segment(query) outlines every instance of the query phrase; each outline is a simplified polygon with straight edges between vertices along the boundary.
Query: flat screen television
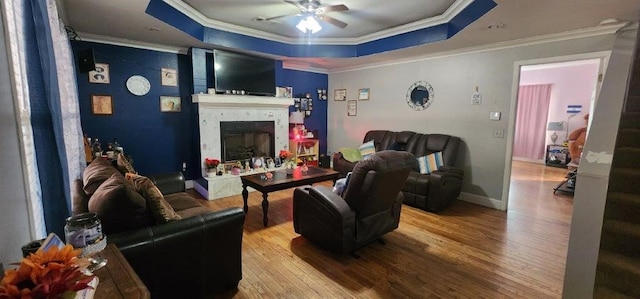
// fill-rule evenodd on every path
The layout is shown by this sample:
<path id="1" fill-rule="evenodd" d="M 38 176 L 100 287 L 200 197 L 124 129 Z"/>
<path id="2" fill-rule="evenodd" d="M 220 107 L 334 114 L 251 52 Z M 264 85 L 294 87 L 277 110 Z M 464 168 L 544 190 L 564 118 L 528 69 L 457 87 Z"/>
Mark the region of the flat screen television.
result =
<path id="1" fill-rule="evenodd" d="M 275 60 L 219 50 L 214 50 L 214 87 L 217 93 L 229 93 L 233 91 L 239 92 L 244 91 L 245 94 L 263 96 L 275 96 L 276 85 L 275 82 Z"/>

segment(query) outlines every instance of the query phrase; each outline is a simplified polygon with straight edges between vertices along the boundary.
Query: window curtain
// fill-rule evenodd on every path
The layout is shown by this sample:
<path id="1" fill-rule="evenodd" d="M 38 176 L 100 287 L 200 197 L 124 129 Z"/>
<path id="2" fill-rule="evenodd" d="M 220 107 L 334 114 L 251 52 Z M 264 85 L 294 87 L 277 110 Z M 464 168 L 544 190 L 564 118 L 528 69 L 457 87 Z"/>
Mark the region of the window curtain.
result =
<path id="1" fill-rule="evenodd" d="M 516 125 L 514 135 L 514 142 L 513 157 L 537 160 L 543 159 L 545 155 L 545 143 L 548 112 L 551 95 L 552 84 L 543 84 L 539 85 L 525 85 L 519 86 L 516 120 Z"/>
<path id="2" fill-rule="evenodd" d="M 8 37 L 11 60 L 11 70 L 14 78 L 22 128 L 21 137 L 24 150 L 24 161 L 28 191 L 30 220 L 33 225 L 32 232 L 35 238 L 43 237 L 52 231 L 62 237 L 65 220 L 71 213 L 71 181 L 80 177 L 84 167 L 84 157 L 75 72 L 71 49 L 63 25 L 59 22 L 55 0 L 37 1 L 22 0 L 18 1 L 2 0 L 8 24 Z"/>

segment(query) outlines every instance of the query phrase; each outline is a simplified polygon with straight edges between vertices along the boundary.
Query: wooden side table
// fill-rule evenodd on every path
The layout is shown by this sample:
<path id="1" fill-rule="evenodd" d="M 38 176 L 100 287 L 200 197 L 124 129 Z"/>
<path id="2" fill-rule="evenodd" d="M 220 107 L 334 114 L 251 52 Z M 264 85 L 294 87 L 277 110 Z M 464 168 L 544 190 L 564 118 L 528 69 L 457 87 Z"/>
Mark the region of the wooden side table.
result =
<path id="1" fill-rule="evenodd" d="M 94 274 L 100 279 L 94 295 L 95 299 L 130 298 L 150 298 L 150 294 L 147 288 L 134 271 L 114 244 L 109 244 L 104 250 L 96 254 L 97 256 L 108 259 L 106 266 L 95 271 Z"/>

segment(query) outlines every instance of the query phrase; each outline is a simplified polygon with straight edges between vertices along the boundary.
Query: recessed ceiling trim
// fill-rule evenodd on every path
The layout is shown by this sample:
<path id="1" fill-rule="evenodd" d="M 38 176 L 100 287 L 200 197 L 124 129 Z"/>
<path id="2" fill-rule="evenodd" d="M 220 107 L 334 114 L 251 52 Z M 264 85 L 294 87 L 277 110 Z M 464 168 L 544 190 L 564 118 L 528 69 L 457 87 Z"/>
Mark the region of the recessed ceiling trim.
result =
<path id="1" fill-rule="evenodd" d="M 358 57 L 396 50 L 401 48 L 417 46 L 448 39 L 491 10 L 497 6 L 494 0 L 458 0 L 462 1 L 469 1 L 467 6 L 461 5 L 457 9 L 462 9 L 449 23 L 445 23 L 383 38 L 364 43 L 343 45 L 339 44 L 322 44 L 312 43 L 299 38 L 292 43 L 287 43 L 268 39 L 264 39 L 252 36 L 204 26 L 164 1 L 178 1 L 176 0 L 150 0 L 145 12 L 150 15 L 169 24 L 214 47 L 227 47 L 260 52 L 268 54 L 292 57 L 312 57 L 345 58 Z"/>
<path id="2" fill-rule="evenodd" d="M 211 28 L 254 37 L 291 44 L 307 44 L 311 42 L 315 45 L 319 44 L 330 45 L 355 45 L 372 41 L 433 26 L 435 26 L 449 22 L 475 0 L 457 0 L 441 15 L 426 19 L 398 26 L 385 30 L 355 38 L 314 38 L 311 40 L 306 37 L 287 37 L 271 33 L 253 29 L 235 25 L 211 19 L 205 16 L 197 10 L 180 0 L 161 0 L 167 4 L 203 26 Z"/>
<path id="3" fill-rule="evenodd" d="M 91 33 L 77 32 L 78 36 L 79 36 L 81 41 L 103 43 L 120 46 L 143 49 L 152 50 L 160 52 L 174 53 L 179 54 L 188 54 L 188 48 L 175 47 L 151 43 L 147 43 L 143 42 L 120 38 L 116 38 L 108 36 L 92 34 Z"/>
<path id="4" fill-rule="evenodd" d="M 327 74 L 330 72 L 326 69 L 319 68 L 313 67 L 308 64 L 307 64 L 300 62 L 283 61 L 282 67 L 285 69 L 301 71 L 318 73 Z"/>
<path id="5" fill-rule="evenodd" d="M 387 60 L 383 62 L 377 62 L 350 67 L 331 69 L 328 74 L 340 73 L 357 70 L 369 69 L 382 66 L 386 66 L 427 60 L 444 58 L 453 56 L 464 55 L 514 48 L 575 39 L 586 38 L 617 33 L 621 29 L 629 25 L 629 23 L 619 23 L 576 30 L 546 35 L 537 36 L 485 45 L 456 49 L 456 50 L 431 53 L 423 55 L 391 60 Z"/>
<path id="6" fill-rule="evenodd" d="M 161 0 L 167 4 L 203 26 L 230 32 L 240 34 L 261 38 L 273 41 L 289 43 L 293 43 L 298 39 L 294 38 L 284 37 L 283 36 L 253 29 L 222 22 L 208 18 L 192 7 L 180 0 Z"/>
<path id="7" fill-rule="evenodd" d="M 439 25 L 447 23 L 463 11 L 467 7 L 475 0 L 457 0 L 441 15 L 431 18 L 399 26 L 382 31 L 366 35 L 353 39 L 356 44 L 369 42 L 409 32 Z"/>

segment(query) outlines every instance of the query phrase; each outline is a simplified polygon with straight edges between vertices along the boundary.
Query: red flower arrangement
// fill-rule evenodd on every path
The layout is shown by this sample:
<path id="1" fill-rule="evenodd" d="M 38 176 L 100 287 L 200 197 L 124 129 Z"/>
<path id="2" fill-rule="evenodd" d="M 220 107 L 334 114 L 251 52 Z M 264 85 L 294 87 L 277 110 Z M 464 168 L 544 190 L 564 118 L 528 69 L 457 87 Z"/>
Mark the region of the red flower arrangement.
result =
<path id="1" fill-rule="evenodd" d="M 220 164 L 220 160 L 216 159 L 206 158 L 205 161 L 205 166 L 207 169 L 218 168 L 216 167 Z"/>
<path id="2" fill-rule="evenodd" d="M 80 269 L 83 263 L 87 264 L 86 259 L 77 258 L 81 250 L 74 250 L 71 245 L 66 245 L 60 249 L 54 246 L 46 251 L 40 251 L 31 254 L 22 260 L 17 269 L 10 269 L 5 272 L 5 276 L 0 283 L 0 298 L 74 298 L 75 292 L 92 287 L 88 285 L 95 275 L 86 275 Z"/>
<path id="3" fill-rule="evenodd" d="M 293 154 L 287 150 L 280 150 L 279 154 L 279 158 L 284 161 L 284 160 L 288 160 L 289 158 L 293 156 Z"/>

